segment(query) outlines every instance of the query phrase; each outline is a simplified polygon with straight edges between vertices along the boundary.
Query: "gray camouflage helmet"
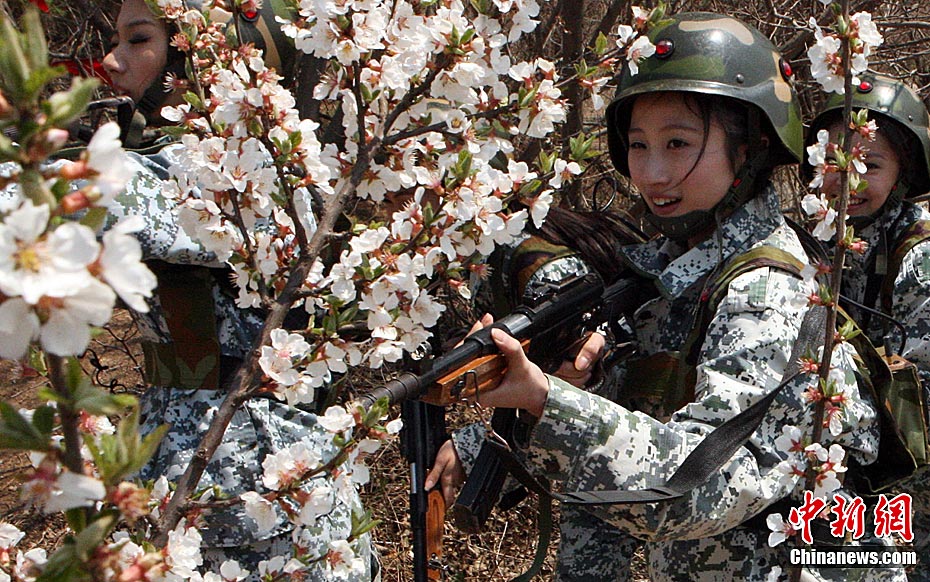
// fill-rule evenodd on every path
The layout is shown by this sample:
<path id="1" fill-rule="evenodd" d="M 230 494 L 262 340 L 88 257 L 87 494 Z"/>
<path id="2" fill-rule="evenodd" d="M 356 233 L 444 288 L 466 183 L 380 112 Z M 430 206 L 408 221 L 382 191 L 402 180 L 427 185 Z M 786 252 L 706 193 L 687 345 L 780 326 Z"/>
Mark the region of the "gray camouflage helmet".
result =
<path id="1" fill-rule="evenodd" d="M 293 72 L 296 53 L 293 41 L 283 33 L 281 24 L 276 21 L 276 16 L 284 16 L 290 13 L 290 9 L 284 0 L 264 0 L 257 11 L 249 12 L 241 12 L 238 16 L 239 23 L 232 22 L 233 14 L 228 11 L 217 7 L 210 10 L 211 21 L 226 23 L 227 34 L 235 34 L 237 24 L 242 36 L 241 43 L 252 43 L 263 52 L 266 66 L 276 69 L 278 73 L 288 79 Z M 189 8 L 202 11 L 203 0 L 186 0 Z"/>
<path id="2" fill-rule="evenodd" d="M 633 96 L 654 92 L 679 91 L 725 96 L 756 106 L 764 115 L 778 139 L 770 160 L 773 165 L 800 162 L 803 143 L 803 129 L 798 101 L 791 82 L 791 68 L 768 38 L 755 29 L 732 17 L 710 13 L 694 12 L 679 14 L 653 28 L 648 36 L 656 48 L 656 53 L 638 62 L 638 74 L 633 75 L 627 65 L 622 72 L 616 97 L 607 109 L 608 144 L 613 164 L 621 174 L 629 176 L 626 145 L 620 129 L 623 116 L 628 115 Z"/>
<path id="3" fill-rule="evenodd" d="M 243 43 L 250 42 L 263 51 L 266 66 L 273 68 L 286 80 L 292 80 L 296 61 L 296 50 L 292 40 L 283 33 L 281 26 L 276 20 L 276 16 L 289 14 L 290 10 L 283 0 L 265 0 L 257 11 L 239 13 L 237 22 L 232 22 L 233 13 L 214 7 L 210 13 L 212 21 L 226 23 L 227 35 L 235 34 L 237 30 L 241 33 Z M 137 105 L 137 111 L 147 120 L 142 124 L 147 124 L 164 103 L 168 95 L 164 89 L 164 77 L 170 73 L 182 78 L 186 76 L 185 58 L 179 50 L 169 43 L 167 61 L 164 70 L 147 89 Z M 203 11 L 203 0 L 185 0 L 189 9 Z M 151 0 L 147 0 L 150 8 L 155 14 L 159 14 Z M 123 141 L 129 137 L 124 130 Z"/>
<path id="4" fill-rule="evenodd" d="M 911 171 L 906 197 L 916 196 L 930 191 L 930 117 L 926 106 L 917 93 L 901 81 L 871 72 L 859 76 L 860 83 L 854 86 L 852 93 L 852 111 L 864 109 L 879 114 L 876 120 L 880 133 L 882 129 L 883 117 L 892 119 L 904 133 L 904 138 L 911 140 L 914 151 L 910 153 L 915 159 L 902 160 L 902 167 L 908 165 Z M 839 119 L 844 106 L 845 95 L 831 94 L 821 111 L 813 121 L 807 139 L 808 146 L 816 141 L 817 133 Z M 802 172 L 808 180 L 812 177 L 813 168 L 805 161 Z M 906 148 L 907 144 L 901 144 L 899 150 Z"/>

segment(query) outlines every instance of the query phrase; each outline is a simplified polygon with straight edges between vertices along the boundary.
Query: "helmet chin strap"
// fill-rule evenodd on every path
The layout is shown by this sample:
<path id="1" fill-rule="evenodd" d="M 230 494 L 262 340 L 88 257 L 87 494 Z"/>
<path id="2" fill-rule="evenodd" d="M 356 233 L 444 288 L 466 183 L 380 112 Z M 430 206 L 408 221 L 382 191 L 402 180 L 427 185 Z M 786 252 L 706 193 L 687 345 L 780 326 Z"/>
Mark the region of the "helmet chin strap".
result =
<path id="1" fill-rule="evenodd" d="M 644 218 L 661 233 L 676 242 L 684 243 L 717 225 L 717 220 L 728 216 L 756 194 L 756 179 L 762 169 L 769 167 L 769 149 L 763 148 L 754 152 L 739 169 L 734 180 L 721 200 L 712 209 L 692 211 L 680 216 L 662 217 L 648 211 Z"/>

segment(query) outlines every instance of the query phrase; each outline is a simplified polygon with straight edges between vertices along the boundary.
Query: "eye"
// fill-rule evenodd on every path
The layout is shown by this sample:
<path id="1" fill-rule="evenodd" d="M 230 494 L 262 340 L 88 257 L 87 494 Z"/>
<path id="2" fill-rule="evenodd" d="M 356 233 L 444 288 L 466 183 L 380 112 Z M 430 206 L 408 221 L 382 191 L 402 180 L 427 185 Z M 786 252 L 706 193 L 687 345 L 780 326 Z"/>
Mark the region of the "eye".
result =
<path id="1" fill-rule="evenodd" d="M 679 149 L 687 146 L 688 144 L 687 142 L 681 139 L 676 138 L 669 140 L 668 145 L 668 149 Z"/>
<path id="2" fill-rule="evenodd" d="M 137 34 L 139 35 L 134 35 L 129 38 L 128 42 L 134 45 L 139 44 L 143 44 L 147 42 L 151 39 L 151 36 L 143 34 Z"/>
<path id="3" fill-rule="evenodd" d="M 639 149 L 645 149 L 645 146 L 646 147 L 644 143 L 639 141 L 634 141 L 629 144 L 629 148 L 630 150 Z"/>

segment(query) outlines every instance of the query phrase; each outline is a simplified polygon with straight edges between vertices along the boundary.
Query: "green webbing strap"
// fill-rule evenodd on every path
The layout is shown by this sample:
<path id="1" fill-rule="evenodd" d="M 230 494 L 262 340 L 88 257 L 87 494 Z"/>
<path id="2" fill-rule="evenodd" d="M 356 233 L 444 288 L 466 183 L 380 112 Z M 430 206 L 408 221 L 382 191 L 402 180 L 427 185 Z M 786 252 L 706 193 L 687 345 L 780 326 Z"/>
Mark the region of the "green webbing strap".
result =
<path id="1" fill-rule="evenodd" d="M 543 565 L 548 552 L 548 548 L 551 542 L 551 536 L 553 527 L 552 510 L 552 497 L 540 495 L 538 499 L 537 524 L 538 532 L 538 543 L 534 554 L 534 558 L 530 567 L 522 574 L 510 580 L 510 582 L 530 582 L 540 571 Z"/>
<path id="2" fill-rule="evenodd" d="M 911 224 L 902 234 L 888 260 L 887 271 L 883 280 L 881 291 L 881 298 L 882 310 L 890 316 L 892 308 L 893 293 L 895 280 L 905 257 L 915 246 L 930 239 L 930 220 L 920 220 Z"/>
<path id="3" fill-rule="evenodd" d="M 804 265 L 793 255 L 781 249 L 770 246 L 759 246 L 735 257 L 726 263 L 719 275 L 710 277 L 703 290 L 692 330 L 681 351 L 689 364 L 696 365 L 700 349 L 716 310 L 728 290 L 729 286 L 738 276 L 760 267 L 767 267 L 779 269 L 799 277 Z"/>
<path id="4" fill-rule="evenodd" d="M 824 339 L 823 329 L 826 322 L 826 309 L 821 306 L 812 306 L 805 315 L 789 359 L 789 364 L 780 384 L 765 396 L 719 426 L 706 436 L 685 459 L 664 486 L 638 490 L 581 491 L 562 493 L 553 492 L 522 465 L 506 441 L 489 435 L 487 444 L 498 450 L 499 457 L 510 473 L 524 486 L 539 495 L 538 525 L 539 539 L 533 564 L 525 573 L 513 579 L 512 582 L 528 582 L 538 573 L 542 566 L 551 538 L 551 505 L 553 498 L 564 504 L 577 505 L 600 505 L 653 503 L 680 498 L 701 485 L 736 453 L 758 428 L 778 394 L 800 374 L 800 358 L 816 349 Z M 762 266 L 776 268 L 798 275 L 803 265 L 797 258 L 783 250 L 763 245 L 738 256 L 727 264 L 720 276 L 714 278 L 705 288 L 699 313 L 701 334 L 705 333 L 710 320 L 705 313 L 712 317 L 731 281 L 741 274 Z"/>

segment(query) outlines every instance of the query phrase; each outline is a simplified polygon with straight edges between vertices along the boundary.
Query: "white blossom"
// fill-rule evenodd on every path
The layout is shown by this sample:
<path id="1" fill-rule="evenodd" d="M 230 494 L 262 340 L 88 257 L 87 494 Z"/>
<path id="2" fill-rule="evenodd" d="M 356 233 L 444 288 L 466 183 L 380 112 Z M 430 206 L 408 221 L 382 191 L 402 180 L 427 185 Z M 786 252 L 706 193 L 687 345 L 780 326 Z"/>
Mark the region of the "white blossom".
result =
<path id="1" fill-rule="evenodd" d="M 0 549 L 7 550 L 16 546 L 25 535 L 25 533 L 21 531 L 13 525 L 5 522 L 0 522 Z"/>
<path id="2" fill-rule="evenodd" d="M 166 563 L 169 567 L 172 574 L 183 579 L 195 576 L 198 568 L 203 562 L 200 549 L 202 538 L 198 530 L 193 527 L 187 527 L 186 520 L 182 519 L 174 529 L 168 533 L 168 540 L 166 545 L 165 556 Z"/>
<path id="3" fill-rule="evenodd" d="M 626 53 L 630 74 L 634 77 L 639 71 L 638 64 L 642 59 L 650 57 L 655 53 L 656 47 L 646 36 L 639 36 L 629 47 Z"/>
<path id="4" fill-rule="evenodd" d="M 243 502 L 246 515 L 255 520 L 260 531 L 265 532 L 273 529 L 277 521 L 277 517 L 272 503 L 256 492 L 252 491 L 248 491 L 240 495 Z"/>
<path id="5" fill-rule="evenodd" d="M 85 151 L 86 163 L 96 174 L 91 178 L 95 188 L 100 193 L 100 198 L 94 202 L 99 206 L 105 206 L 112 202 L 113 198 L 123 190 L 136 171 L 136 166 L 130 163 L 129 155 L 122 149 L 122 145 L 119 140 L 120 128 L 116 122 L 108 122 L 99 128 L 89 142 Z"/>
<path id="6" fill-rule="evenodd" d="M 788 539 L 794 532 L 794 528 L 790 522 L 784 520 L 780 514 L 769 514 L 766 519 L 766 525 L 771 530 L 768 539 L 768 543 L 769 547 L 774 547 L 779 545 Z"/>
<path id="7" fill-rule="evenodd" d="M 355 426 L 355 420 L 353 415 L 348 412 L 343 408 L 336 406 L 331 406 L 325 411 L 324 415 L 319 417 L 318 421 L 323 428 L 332 433 L 339 433 L 347 430 Z"/>
<path id="8" fill-rule="evenodd" d="M 140 217 L 134 216 L 123 219 L 103 235 L 103 249 L 99 261 L 103 278 L 129 307 L 138 312 L 148 312 L 148 305 L 144 298 L 151 297 L 157 281 L 154 275 L 142 261 L 142 253 L 138 240 L 129 234 L 142 230 L 144 223 Z"/>

